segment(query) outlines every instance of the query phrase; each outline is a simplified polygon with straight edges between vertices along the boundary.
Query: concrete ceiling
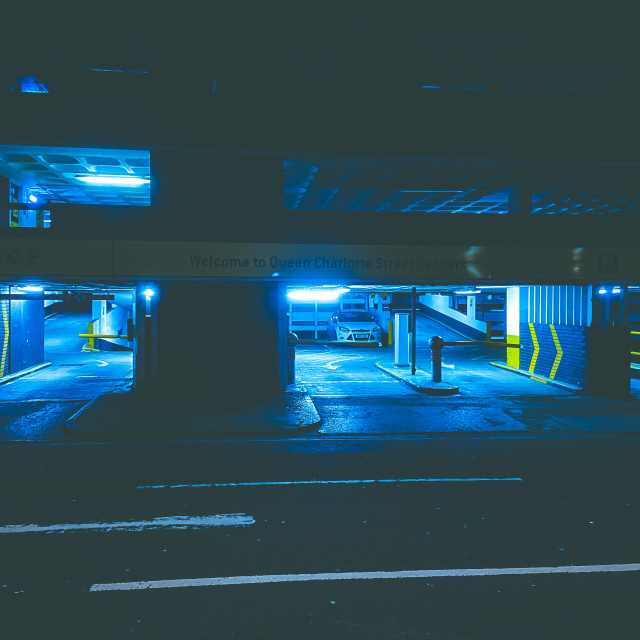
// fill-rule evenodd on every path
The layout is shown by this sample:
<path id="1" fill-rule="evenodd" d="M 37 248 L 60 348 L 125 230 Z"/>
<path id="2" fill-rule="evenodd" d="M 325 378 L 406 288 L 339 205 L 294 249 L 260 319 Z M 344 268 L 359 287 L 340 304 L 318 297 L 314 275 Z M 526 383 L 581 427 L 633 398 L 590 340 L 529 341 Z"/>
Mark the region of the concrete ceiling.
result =
<path id="1" fill-rule="evenodd" d="M 532 213 L 545 214 L 640 215 L 640 169 L 636 167 L 581 164 L 566 164 L 434 159 L 413 160 L 316 156 L 301 156 L 284 162 L 284 209 L 325 211 L 427 212 L 481 214 L 507 214 L 509 194 L 524 188 L 532 193 Z"/>
<path id="2" fill-rule="evenodd" d="M 78 176 L 125 176 L 150 178 L 150 156 L 148 151 L 132 150 L 52 147 L 0 146 L 0 174 L 15 180 L 22 186 L 29 188 L 42 202 L 56 202 L 109 205 L 147 206 L 150 202 L 150 191 L 149 184 L 134 187 L 128 186 L 118 187 L 86 184 L 78 180 Z"/>

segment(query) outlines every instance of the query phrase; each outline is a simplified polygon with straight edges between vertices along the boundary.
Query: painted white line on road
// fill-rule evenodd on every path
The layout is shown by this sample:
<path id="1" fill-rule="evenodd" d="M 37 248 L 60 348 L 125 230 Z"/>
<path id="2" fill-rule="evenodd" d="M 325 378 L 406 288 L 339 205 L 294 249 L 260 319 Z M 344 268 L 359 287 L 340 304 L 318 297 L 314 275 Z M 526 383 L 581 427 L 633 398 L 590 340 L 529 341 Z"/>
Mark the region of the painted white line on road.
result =
<path id="1" fill-rule="evenodd" d="M 80 523 L 45 525 L 27 524 L 20 524 L 0 526 L 0 534 L 43 533 L 62 533 L 72 531 L 141 531 L 151 529 L 182 529 L 201 528 L 221 526 L 244 526 L 256 523 L 253 517 L 246 514 L 218 514 L 205 516 L 175 516 L 163 517 L 142 521 L 129 521 L 106 523 L 95 522 L 89 523 Z"/>
<path id="2" fill-rule="evenodd" d="M 452 482 L 493 482 L 497 481 L 508 482 L 522 482 L 523 478 L 513 477 L 506 478 L 402 478 L 380 479 L 336 480 L 311 480 L 289 481 L 257 482 L 219 483 L 180 484 L 172 485 L 145 485 L 135 487 L 139 489 L 189 488 L 216 487 L 257 486 L 285 485 L 348 484 L 402 483 Z"/>
<path id="3" fill-rule="evenodd" d="M 624 572 L 640 571 L 640 563 L 626 564 L 543 567 L 465 569 L 386 571 L 331 573 L 293 574 L 240 576 L 161 580 L 113 583 L 96 583 L 89 588 L 91 592 L 197 587 L 276 583 L 346 580 L 395 579 L 486 576 L 556 574 Z"/>

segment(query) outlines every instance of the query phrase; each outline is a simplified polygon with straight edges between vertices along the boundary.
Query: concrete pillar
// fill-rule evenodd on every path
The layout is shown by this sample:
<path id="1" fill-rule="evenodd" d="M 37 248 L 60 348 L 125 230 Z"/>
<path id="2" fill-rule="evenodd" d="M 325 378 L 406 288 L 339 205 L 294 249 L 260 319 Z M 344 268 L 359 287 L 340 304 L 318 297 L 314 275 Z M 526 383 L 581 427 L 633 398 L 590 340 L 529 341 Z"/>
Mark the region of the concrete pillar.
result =
<path id="1" fill-rule="evenodd" d="M 240 285 L 222 284 L 188 285 L 167 284 L 157 287 L 157 293 L 147 304 L 141 290 L 136 297 L 136 323 L 137 331 L 135 388 L 149 397 L 215 406 L 241 403 L 276 393 L 286 388 L 286 340 L 287 328 L 282 289 L 279 284 L 259 285 Z"/>
<path id="2" fill-rule="evenodd" d="M 520 344 L 520 322 L 521 312 L 520 287 L 508 287 L 506 291 L 506 319 L 505 336 L 507 344 Z M 508 366 L 519 368 L 520 365 L 519 348 L 507 348 L 506 360 Z"/>
<path id="3" fill-rule="evenodd" d="M 629 396 L 631 375 L 631 335 L 627 324 L 628 318 L 624 306 L 624 288 L 614 297 L 611 285 L 597 286 L 591 287 L 592 295 L 592 322 L 588 329 L 587 342 L 587 382 L 586 389 L 589 394 L 603 397 L 618 398 L 625 398 Z M 601 289 L 607 293 L 598 293 Z"/>
<path id="4" fill-rule="evenodd" d="M 512 190 L 509 194 L 508 203 L 508 214 L 530 214 L 532 211 L 532 193 L 530 189 L 522 188 L 523 187 Z"/>
<path id="5" fill-rule="evenodd" d="M 4 373 L 15 373 L 44 362 L 44 302 L 40 300 L 10 300 L 10 306 L 9 371 Z"/>

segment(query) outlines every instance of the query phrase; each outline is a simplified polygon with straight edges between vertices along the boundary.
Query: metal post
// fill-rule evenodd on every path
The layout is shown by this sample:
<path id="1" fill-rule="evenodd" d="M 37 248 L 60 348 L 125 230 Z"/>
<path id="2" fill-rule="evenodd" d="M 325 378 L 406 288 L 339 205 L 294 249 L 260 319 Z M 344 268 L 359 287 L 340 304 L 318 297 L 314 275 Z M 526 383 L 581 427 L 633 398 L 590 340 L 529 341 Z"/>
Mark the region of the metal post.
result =
<path id="1" fill-rule="evenodd" d="M 444 340 L 439 336 L 435 336 L 429 340 L 429 344 L 431 348 L 432 372 L 432 382 L 442 382 L 441 366 L 442 362 L 442 348 L 444 344 Z"/>
<path id="2" fill-rule="evenodd" d="M 416 375 L 416 327 L 416 287 L 412 287 L 412 292 L 411 325 L 412 332 L 411 335 L 411 364 L 412 362 L 411 374 Z"/>

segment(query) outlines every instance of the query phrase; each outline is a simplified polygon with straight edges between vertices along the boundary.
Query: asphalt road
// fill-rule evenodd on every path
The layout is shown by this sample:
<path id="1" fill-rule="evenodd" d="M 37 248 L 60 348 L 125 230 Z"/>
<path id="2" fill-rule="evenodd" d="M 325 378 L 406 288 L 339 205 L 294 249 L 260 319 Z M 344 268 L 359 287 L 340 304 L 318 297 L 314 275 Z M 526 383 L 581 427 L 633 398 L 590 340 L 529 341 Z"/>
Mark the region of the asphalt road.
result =
<path id="1" fill-rule="evenodd" d="M 640 589 L 638 465 L 639 439 L 553 436 L 533 438 L 315 437 L 270 441 L 213 443 L 81 444 L 11 444 L 0 447 L 2 581 L 0 585 L 3 637 L 10 638 L 416 638 L 638 638 Z M 550 573 L 543 567 L 583 567 L 580 573 Z M 212 580 L 240 576 L 244 585 Z M 481 570 L 478 575 L 460 575 L 463 569 Z"/>

